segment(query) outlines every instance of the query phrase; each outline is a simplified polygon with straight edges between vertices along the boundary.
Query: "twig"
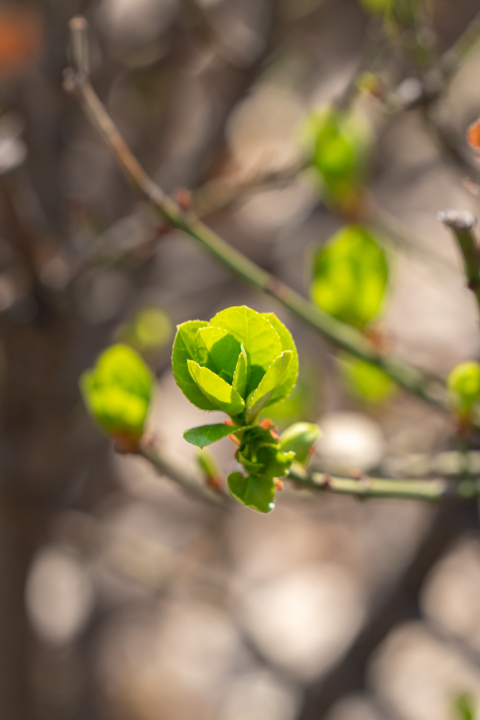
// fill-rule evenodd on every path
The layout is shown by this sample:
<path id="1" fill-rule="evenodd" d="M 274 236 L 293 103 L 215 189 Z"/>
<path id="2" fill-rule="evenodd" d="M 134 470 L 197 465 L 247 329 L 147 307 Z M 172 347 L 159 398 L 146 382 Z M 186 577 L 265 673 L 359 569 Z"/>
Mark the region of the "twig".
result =
<path id="1" fill-rule="evenodd" d="M 289 472 L 288 479 L 303 487 L 318 491 L 355 497 L 361 499 L 386 498 L 408 500 L 417 500 L 435 503 L 442 503 L 454 501 L 470 501 L 480 497 L 480 479 L 467 479 L 457 482 L 441 478 L 435 479 L 396 479 L 380 478 L 363 476 L 359 478 L 334 476 L 322 472 L 305 470 L 300 466 L 295 464 Z"/>
<path id="2" fill-rule="evenodd" d="M 470 212 L 453 210 L 449 210 L 437 213 L 437 219 L 445 225 L 450 228 L 456 240 L 463 259 L 464 267 L 469 289 L 474 293 L 479 310 L 480 312 L 480 260 L 476 240 L 472 232 L 477 220 Z"/>
<path id="3" fill-rule="evenodd" d="M 166 476 L 194 497 L 217 507 L 226 506 L 233 501 L 226 491 L 219 491 L 213 492 L 205 486 L 170 463 L 155 446 L 153 442 L 144 442 L 138 449 L 135 454 L 147 460 L 154 469 L 161 474 Z"/>
<path id="4" fill-rule="evenodd" d="M 77 93 L 87 114 L 112 152 L 118 163 L 135 188 L 148 199 L 164 220 L 174 227 L 185 232 L 225 267 L 244 280 L 273 297 L 303 321 L 340 348 L 355 356 L 379 367 L 401 386 L 422 399 L 442 409 L 448 409 L 446 394 L 442 385 L 414 367 L 402 362 L 379 355 L 369 342 L 359 331 L 338 321 L 314 306 L 310 302 L 230 246 L 215 233 L 206 226 L 192 213 L 185 212 L 152 181 L 132 154 L 84 74 L 78 71 L 77 63 L 77 71 L 70 74 L 66 82 L 66 89 Z M 72 37 L 77 31 L 77 21 L 71 27 Z M 72 51 L 80 44 L 75 40 L 72 44 Z M 74 57 L 75 64 L 81 59 Z"/>

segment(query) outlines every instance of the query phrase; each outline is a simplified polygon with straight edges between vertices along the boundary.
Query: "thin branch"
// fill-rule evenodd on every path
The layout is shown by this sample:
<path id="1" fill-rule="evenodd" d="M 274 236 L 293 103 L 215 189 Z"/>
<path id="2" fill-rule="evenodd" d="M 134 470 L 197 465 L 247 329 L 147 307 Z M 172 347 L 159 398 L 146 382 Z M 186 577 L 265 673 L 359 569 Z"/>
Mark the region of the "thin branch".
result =
<path id="1" fill-rule="evenodd" d="M 290 470 L 288 478 L 299 486 L 318 491 L 334 494 L 346 495 L 362 499 L 386 498 L 393 499 L 426 501 L 433 503 L 442 503 L 454 501 L 470 501 L 480 497 L 480 479 L 466 479 L 459 482 L 442 478 L 434 479 L 392 479 L 362 476 L 358 477 L 339 477 L 313 470 L 309 472 L 296 463 Z"/>
<path id="2" fill-rule="evenodd" d="M 331 341 L 334 345 L 359 358 L 378 366 L 402 387 L 424 400 L 444 410 L 448 408 L 445 390 L 442 385 L 419 370 L 405 363 L 379 355 L 368 340 L 359 331 L 338 321 L 313 305 L 306 299 L 261 268 L 227 243 L 205 225 L 192 213 L 185 212 L 152 181 L 132 154 L 84 74 L 78 71 L 69 73 L 66 80 L 66 89 L 77 93 L 87 114 L 116 159 L 119 165 L 135 188 L 149 200 L 156 211 L 172 226 L 185 232 L 225 267 L 238 276 L 277 300 L 304 322 Z M 72 37 L 77 31 L 77 22 L 71 25 Z"/>
<path id="3" fill-rule="evenodd" d="M 437 219 L 445 225 L 450 228 L 456 240 L 463 259 L 464 267 L 469 289 L 474 293 L 479 310 L 480 312 L 480 259 L 476 241 L 473 231 L 476 221 L 475 217 L 470 212 L 453 210 L 450 210 L 437 213 Z"/>

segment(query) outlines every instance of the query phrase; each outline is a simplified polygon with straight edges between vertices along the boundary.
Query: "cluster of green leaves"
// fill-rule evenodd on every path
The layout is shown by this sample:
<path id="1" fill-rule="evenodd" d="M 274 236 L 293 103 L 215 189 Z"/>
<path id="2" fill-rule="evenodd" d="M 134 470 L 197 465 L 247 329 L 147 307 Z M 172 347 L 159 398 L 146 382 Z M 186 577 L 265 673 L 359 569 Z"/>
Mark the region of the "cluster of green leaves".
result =
<path id="1" fill-rule="evenodd" d="M 354 210 L 359 202 L 366 179 L 371 143 L 371 131 L 364 117 L 349 110 L 341 110 L 330 106 L 311 115 L 307 122 L 305 133 L 312 157 L 312 166 L 320 183 L 321 194 L 327 204 L 345 211 Z"/>
<path id="2" fill-rule="evenodd" d="M 85 371 L 80 378 L 80 386 L 85 404 L 90 413 L 102 428 L 114 437 L 136 442 L 142 435 L 152 395 L 153 377 L 150 371 L 141 358 L 134 350 L 122 343 L 110 347 L 100 356 L 94 369 Z"/>
<path id="3" fill-rule="evenodd" d="M 468 361 L 458 364 L 450 373 L 447 382 L 452 408 L 458 416 L 464 422 L 468 422 L 472 415 L 475 406 L 480 399 L 480 364 L 474 361 Z"/>
<path id="4" fill-rule="evenodd" d="M 298 354 L 291 334 L 273 313 L 259 313 L 245 306 L 229 308 L 215 315 L 210 321 L 190 321 L 178 326 L 172 354 L 172 366 L 175 380 L 186 397 L 198 408 L 209 411 L 224 411 L 229 417 L 228 424 L 214 424 L 193 428 L 184 433 L 185 439 L 196 446 L 203 448 L 229 435 L 233 436 L 239 446 L 235 457 L 247 473 L 234 472 L 227 478 L 231 493 L 244 504 L 262 512 L 268 512 L 274 507 L 275 479 L 286 475 L 295 457 L 295 450 L 284 450 L 281 440 L 268 425 L 257 425 L 260 412 L 286 398 L 293 391 L 298 375 Z"/>
<path id="5" fill-rule="evenodd" d="M 389 270 L 386 254 L 379 239 L 373 231 L 357 225 L 349 225 L 341 229 L 324 245 L 318 249 L 313 258 L 313 276 L 310 290 L 312 299 L 323 311 L 345 323 L 351 325 L 364 332 L 368 326 L 380 313 L 383 307 L 388 288 Z M 389 377 L 380 369 L 370 363 L 345 355 L 341 355 L 341 369 L 348 388 L 361 399 L 368 402 L 380 402 L 390 397 L 395 387 Z"/>

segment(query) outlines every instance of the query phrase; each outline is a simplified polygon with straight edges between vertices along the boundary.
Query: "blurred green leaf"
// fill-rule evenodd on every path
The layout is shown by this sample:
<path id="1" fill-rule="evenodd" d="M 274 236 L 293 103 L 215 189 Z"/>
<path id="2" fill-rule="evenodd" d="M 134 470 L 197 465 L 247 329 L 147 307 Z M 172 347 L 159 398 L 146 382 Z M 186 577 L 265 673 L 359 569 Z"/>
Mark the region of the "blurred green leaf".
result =
<path id="1" fill-rule="evenodd" d="M 371 14 L 384 14 L 391 10 L 393 2 L 393 0 L 360 0 L 360 3 L 365 10 Z"/>
<path id="2" fill-rule="evenodd" d="M 362 329 L 379 313 L 384 299 L 388 281 L 388 266 L 385 252 L 380 246 L 372 232 L 360 226 L 351 225 L 343 228 L 315 253 L 311 293 L 312 299 L 323 310 L 341 321 Z"/>
<path id="3" fill-rule="evenodd" d="M 359 114 L 328 107 L 311 115 L 306 124 L 305 137 L 311 148 L 313 165 L 321 182 L 323 199 L 327 202 L 346 210 L 352 210 L 357 206 L 366 179 L 371 143 L 371 131 L 366 118 Z"/>
<path id="4" fill-rule="evenodd" d="M 202 449 L 207 446 L 216 442 L 226 437 L 241 428 L 235 428 L 231 426 L 223 424 L 213 424 L 211 425 L 200 426 L 186 431 L 183 436 L 186 441 Z"/>
<path id="5" fill-rule="evenodd" d="M 475 404 L 480 398 L 480 365 L 474 361 L 467 361 L 459 364 L 451 371 L 448 377 L 447 384 L 450 395 L 451 403 L 458 414 L 462 417 L 467 417 Z"/>
<path id="6" fill-rule="evenodd" d="M 246 506 L 263 513 L 269 513 L 275 508 L 275 485 L 273 480 L 269 478 L 262 478 L 251 475 L 244 477 L 239 471 L 228 475 L 228 486 L 233 496 Z"/>
<path id="7" fill-rule="evenodd" d="M 203 449 L 197 452 L 197 461 L 201 471 L 208 479 L 215 480 L 219 479 L 223 476 L 221 470 L 215 457 L 207 450 Z"/>
<path id="8" fill-rule="evenodd" d="M 145 307 L 140 310 L 132 320 L 120 327 L 116 335 L 118 339 L 134 348 L 136 350 L 143 353 L 149 353 L 153 351 L 157 351 L 164 347 L 169 341 L 172 333 L 172 324 L 168 315 L 161 309 L 154 307 Z"/>
<path id="9" fill-rule="evenodd" d="M 201 366 L 196 362 L 188 359 L 187 363 L 188 369 L 193 379 L 198 387 L 208 400 L 214 405 L 216 410 L 221 410 L 232 416 L 238 415 L 242 413 L 245 407 L 245 402 L 237 392 L 224 380 L 207 368 Z"/>
<path id="10" fill-rule="evenodd" d="M 463 692 L 454 696 L 453 701 L 453 708 L 456 720 L 476 720 L 477 715 L 476 708 L 477 704 L 473 696 L 468 693 Z"/>
<path id="11" fill-rule="evenodd" d="M 151 399 L 153 380 L 151 372 L 137 353 L 126 345 L 118 344 L 109 348 L 100 356 L 94 369 L 84 372 L 80 379 L 80 386 L 86 407 L 102 428 L 110 434 L 138 439 L 142 434 Z"/>
<path id="12" fill-rule="evenodd" d="M 282 433 L 280 437 L 280 441 L 282 450 L 295 453 L 295 460 L 299 463 L 304 465 L 308 463 L 313 448 L 321 436 L 320 428 L 315 424 L 303 422 L 299 422 L 293 424 Z"/>
<path id="13" fill-rule="evenodd" d="M 348 389 L 361 400 L 372 403 L 381 403 L 392 397 L 396 389 L 396 385 L 383 370 L 372 364 L 360 359 L 351 356 L 343 355 L 340 362 L 341 371 Z"/>

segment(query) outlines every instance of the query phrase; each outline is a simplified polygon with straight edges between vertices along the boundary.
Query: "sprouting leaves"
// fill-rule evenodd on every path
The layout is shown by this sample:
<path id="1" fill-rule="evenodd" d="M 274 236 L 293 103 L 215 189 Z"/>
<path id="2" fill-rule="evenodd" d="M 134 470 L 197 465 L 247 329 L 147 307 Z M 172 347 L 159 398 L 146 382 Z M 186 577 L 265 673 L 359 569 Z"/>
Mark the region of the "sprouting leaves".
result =
<path id="1" fill-rule="evenodd" d="M 352 210 L 357 206 L 365 183 L 368 167 L 368 158 L 371 142 L 371 132 L 365 118 L 361 115 L 331 107 L 328 107 L 312 115 L 308 120 L 306 131 L 312 155 L 312 165 L 320 181 L 323 199 L 328 203 L 343 210 Z"/>
<path id="2" fill-rule="evenodd" d="M 210 322 L 192 321 L 179 325 L 173 348 L 172 361 L 174 377 L 179 387 L 192 403 L 203 410 L 222 410 L 238 423 L 251 419 L 263 408 L 288 396 L 293 389 L 298 375 L 298 356 L 293 340 L 289 332 L 273 314 L 262 314 L 243 306 L 227 309 L 217 314 Z"/>
<path id="3" fill-rule="evenodd" d="M 311 286 L 311 296 L 315 303 L 323 310 L 337 319 L 363 330 L 367 324 L 379 313 L 386 292 L 388 280 L 388 266 L 386 256 L 372 232 L 360 226 L 352 225 L 345 227 L 335 234 L 315 255 L 313 279 Z"/>
<path id="4" fill-rule="evenodd" d="M 137 440 L 142 434 L 151 399 L 153 380 L 151 372 L 137 353 L 127 346 L 118 344 L 109 348 L 100 356 L 94 369 L 83 373 L 80 380 L 80 385 L 84 401 L 90 413 L 104 430 L 113 436 Z"/>
<path id="5" fill-rule="evenodd" d="M 480 399 L 480 364 L 474 361 L 468 361 L 458 364 L 450 373 L 447 382 L 451 402 L 452 406 L 461 419 L 469 419 L 474 406 Z"/>

